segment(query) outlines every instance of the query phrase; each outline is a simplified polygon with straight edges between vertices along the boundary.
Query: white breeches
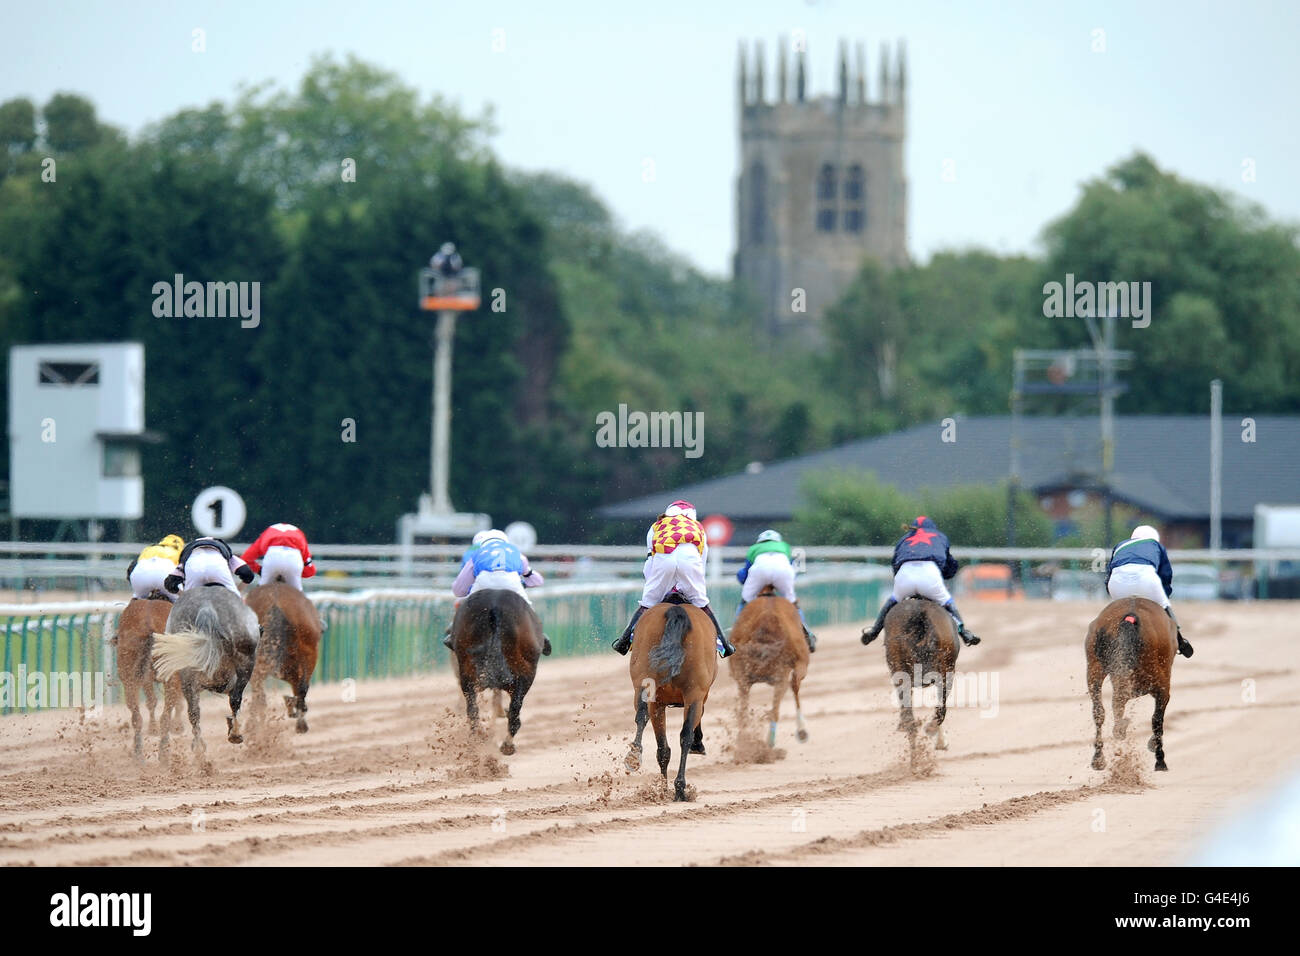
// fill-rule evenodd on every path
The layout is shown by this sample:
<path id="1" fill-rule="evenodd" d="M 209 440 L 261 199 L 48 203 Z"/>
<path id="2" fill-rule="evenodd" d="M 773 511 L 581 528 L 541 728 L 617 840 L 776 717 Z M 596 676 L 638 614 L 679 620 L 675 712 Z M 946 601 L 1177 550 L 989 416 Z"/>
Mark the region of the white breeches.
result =
<path id="1" fill-rule="evenodd" d="M 209 584 L 219 584 L 238 594 L 238 589 L 228 563 L 217 551 L 207 548 L 200 548 L 192 553 L 185 565 L 184 571 L 185 579 L 183 589 L 190 590 Z"/>
<path id="2" fill-rule="evenodd" d="M 165 590 L 164 579 L 177 568 L 175 563 L 163 557 L 151 557 L 138 562 L 130 575 L 130 583 L 134 598 L 145 598 L 155 590 L 172 600 L 176 597 Z"/>
<path id="3" fill-rule="evenodd" d="M 764 587 L 771 584 L 778 594 L 793 603 L 797 600 L 794 585 L 795 576 L 794 569 L 786 555 L 774 551 L 757 555 L 747 574 L 746 579 L 742 587 L 742 600 L 747 603 L 753 600 Z"/>
<path id="4" fill-rule="evenodd" d="M 933 561 L 909 561 L 902 564 L 895 575 L 892 596 L 898 602 L 912 596 L 921 596 L 934 601 L 942 606 L 947 604 L 952 598 L 943 580 L 939 567 Z"/>
<path id="5" fill-rule="evenodd" d="M 709 603 L 706 591 L 703 558 L 694 544 L 684 544 L 676 547 L 674 551 L 666 554 L 654 553 L 647 558 L 644 568 L 646 583 L 640 603 L 642 607 L 651 607 L 659 603 L 675 586 L 682 595 L 695 606 L 704 607 Z"/>
<path id="6" fill-rule="evenodd" d="M 522 582 L 521 576 L 516 572 L 500 570 L 502 571 L 484 571 L 475 576 L 474 582 L 470 590 L 470 594 L 487 589 L 503 589 L 510 590 L 520 595 L 531 605 L 531 601 L 528 596 Z"/>
<path id="7" fill-rule="evenodd" d="M 304 566 L 304 560 L 301 554 L 296 548 L 284 546 L 269 547 L 261 561 L 260 583 L 267 584 L 278 577 L 302 592 L 302 574 Z"/>
<path id="8" fill-rule="evenodd" d="M 1145 564 L 1131 564 L 1117 567 L 1111 572 L 1108 587 L 1110 598 L 1137 597 L 1147 598 L 1164 608 L 1171 606 L 1155 567 Z"/>

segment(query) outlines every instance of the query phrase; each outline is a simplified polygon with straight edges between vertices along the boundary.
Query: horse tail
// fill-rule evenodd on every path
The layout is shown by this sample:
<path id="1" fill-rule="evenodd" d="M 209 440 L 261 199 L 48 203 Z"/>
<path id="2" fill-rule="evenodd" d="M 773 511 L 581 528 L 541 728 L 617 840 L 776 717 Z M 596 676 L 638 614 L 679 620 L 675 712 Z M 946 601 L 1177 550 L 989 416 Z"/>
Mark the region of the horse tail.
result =
<path id="1" fill-rule="evenodd" d="M 1141 654 L 1142 640 L 1140 632 L 1140 618 L 1136 604 L 1136 599 L 1130 599 L 1129 611 L 1120 619 L 1113 634 L 1103 630 L 1098 634 L 1097 656 L 1108 672 L 1131 670 L 1136 667 Z"/>
<path id="2" fill-rule="evenodd" d="M 219 634 L 220 623 L 217 613 L 212 607 L 205 605 L 197 611 L 192 628 L 164 634 L 155 633 L 152 654 L 158 679 L 164 682 L 179 671 L 193 668 L 201 672 L 205 678 L 212 678 L 220 666 L 222 659 L 222 640 Z"/>
<path id="3" fill-rule="evenodd" d="M 930 625 L 925 606 L 918 602 L 912 613 L 904 623 L 903 634 L 918 653 L 925 650 L 929 645 L 937 643 L 937 637 Z"/>
<path id="4" fill-rule="evenodd" d="M 267 613 L 262 640 L 269 642 L 270 647 L 277 649 L 277 656 L 282 660 L 289 650 L 290 626 L 288 619 L 280 605 L 272 605 Z"/>
<path id="5" fill-rule="evenodd" d="M 659 642 L 650 652 L 648 659 L 650 665 L 663 680 L 678 677 L 685 662 L 684 638 L 691 628 L 690 617 L 680 605 L 673 605 L 666 611 L 664 631 Z"/>
<path id="6" fill-rule="evenodd" d="M 482 638 L 471 650 L 478 673 L 485 687 L 507 687 L 513 682 L 514 676 L 509 666 L 504 653 L 503 640 L 506 627 L 502 610 L 495 600 L 488 603 L 484 611 L 487 617 L 487 625 L 482 634 Z"/>

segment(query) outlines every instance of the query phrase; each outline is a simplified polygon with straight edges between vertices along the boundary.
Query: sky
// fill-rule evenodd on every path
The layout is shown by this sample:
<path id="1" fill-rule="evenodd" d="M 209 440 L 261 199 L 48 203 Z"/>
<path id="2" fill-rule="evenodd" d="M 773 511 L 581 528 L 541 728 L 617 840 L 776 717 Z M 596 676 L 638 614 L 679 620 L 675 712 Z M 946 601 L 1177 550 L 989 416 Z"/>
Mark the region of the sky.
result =
<path id="1" fill-rule="evenodd" d="M 1073 206 L 1082 184 L 1140 148 L 1167 169 L 1260 203 L 1273 218 L 1300 223 L 1299 2 L 1175 0 L 1077 3 L 808 0 L 720 0 L 716 2 L 407 2 L 334 0 L 250 2 L 0 0 L 0 101 L 25 95 L 42 104 L 56 91 L 78 92 L 95 101 L 101 118 L 132 133 L 180 109 L 233 98 L 241 85 L 268 81 L 294 89 L 314 54 L 354 55 L 395 72 L 426 95 L 440 94 L 472 116 L 491 108 L 498 131 L 489 145 L 512 168 L 556 171 L 592 185 L 626 229 L 647 229 L 707 273 L 727 275 L 735 248 L 734 195 L 738 148 L 736 74 L 737 44 L 764 41 L 771 86 L 776 43 L 802 30 L 808 46 L 811 94 L 833 93 L 839 39 L 867 44 L 869 90 L 875 87 L 880 43 L 906 42 L 908 59 L 909 251 L 921 262 L 938 250 L 978 246 L 1005 254 L 1038 252 L 1041 229 Z M 192 50 L 195 29 L 204 30 L 205 51 Z"/>

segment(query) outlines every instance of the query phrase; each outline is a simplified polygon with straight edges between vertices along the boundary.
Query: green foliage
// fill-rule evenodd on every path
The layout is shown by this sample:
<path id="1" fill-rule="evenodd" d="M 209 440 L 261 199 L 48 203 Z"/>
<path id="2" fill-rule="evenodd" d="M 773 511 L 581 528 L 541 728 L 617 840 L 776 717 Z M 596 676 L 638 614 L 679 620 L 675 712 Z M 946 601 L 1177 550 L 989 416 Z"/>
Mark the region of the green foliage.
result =
<path id="1" fill-rule="evenodd" d="M 955 547 L 994 547 L 1007 545 L 1007 486 L 958 486 L 942 489 L 905 491 L 883 483 L 872 472 L 836 471 L 811 474 L 801 486 L 805 502 L 796 513 L 792 534 L 804 543 L 816 545 L 892 545 L 915 515 L 924 514 L 934 519 Z M 1022 490 L 1015 498 L 1017 545 L 1027 547 L 1050 546 L 1053 535 L 1052 524 L 1029 493 Z"/>

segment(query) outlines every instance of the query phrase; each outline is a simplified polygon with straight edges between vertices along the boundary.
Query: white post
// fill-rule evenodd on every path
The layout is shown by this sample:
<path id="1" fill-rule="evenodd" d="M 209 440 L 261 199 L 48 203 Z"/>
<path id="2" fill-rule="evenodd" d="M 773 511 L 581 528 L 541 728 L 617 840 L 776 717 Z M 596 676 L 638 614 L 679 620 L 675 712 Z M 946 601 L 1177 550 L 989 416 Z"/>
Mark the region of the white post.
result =
<path id="1" fill-rule="evenodd" d="M 448 494 L 450 439 L 450 413 L 452 354 L 457 312 L 449 310 L 439 312 L 434 367 L 434 383 L 430 489 L 434 514 L 448 514 L 453 511 Z"/>
<path id="2" fill-rule="evenodd" d="M 1209 546 L 1214 555 L 1215 564 L 1218 562 L 1218 553 L 1222 547 L 1221 524 L 1222 422 L 1222 380 L 1214 379 L 1211 384 L 1210 494 L 1210 515 Z"/>

